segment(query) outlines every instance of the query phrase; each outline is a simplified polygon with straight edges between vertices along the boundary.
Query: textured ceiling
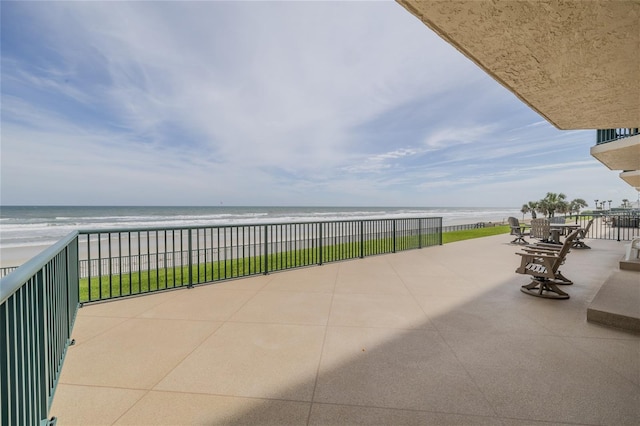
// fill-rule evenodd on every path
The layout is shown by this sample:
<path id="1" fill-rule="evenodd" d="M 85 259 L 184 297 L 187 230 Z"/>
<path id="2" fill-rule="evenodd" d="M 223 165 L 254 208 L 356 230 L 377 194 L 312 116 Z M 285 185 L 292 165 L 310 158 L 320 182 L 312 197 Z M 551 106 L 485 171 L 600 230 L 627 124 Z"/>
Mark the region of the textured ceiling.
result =
<path id="1" fill-rule="evenodd" d="M 610 170 L 640 170 L 640 135 L 620 139 L 616 141 L 593 146 L 590 151 L 591 155 L 607 166 Z"/>
<path id="2" fill-rule="evenodd" d="M 521 1 L 459 0 L 443 1 L 421 0 L 397 0 L 401 5 L 492 76 L 559 129 L 627 128 L 640 126 L 640 0 L 604 1 L 549 1 L 527 0 Z"/>
<path id="3" fill-rule="evenodd" d="M 630 185 L 640 191 L 640 171 L 636 170 L 635 171 L 623 172 L 620 175 L 621 178 Z"/>

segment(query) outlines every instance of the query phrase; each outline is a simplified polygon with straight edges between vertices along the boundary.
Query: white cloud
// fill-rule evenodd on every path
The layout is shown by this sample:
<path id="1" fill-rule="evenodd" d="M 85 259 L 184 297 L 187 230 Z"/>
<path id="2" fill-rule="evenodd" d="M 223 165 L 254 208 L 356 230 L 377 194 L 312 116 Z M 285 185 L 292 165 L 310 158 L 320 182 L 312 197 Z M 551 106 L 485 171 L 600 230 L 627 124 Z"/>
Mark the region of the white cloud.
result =
<path id="1" fill-rule="evenodd" d="M 496 130 L 496 125 L 483 125 L 467 128 L 453 127 L 439 130 L 429 135 L 423 143 L 428 147 L 434 149 L 438 149 L 455 145 L 464 145 L 473 143 L 481 140 Z"/>
<path id="2" fill-rule="evenodd" d="M 304 2 L 58 2 L 31 4 L 26 2 L 3 5 L 2 100 L 2 203 L 131 204 L 217 204 L 221 199 L 227 204 L 403 204 L 498 205 L 517 197 L 500 193 L 506 179 L 520 180 L 519 171 L 543 176 L 526 184 L 546 186 L 545 176 L 585 172 L 584 163 L 591 160 L 582 132 L 558 132 L 396 3 Z M 22 38 L 34 37 L 28 50 L 18 48 Z M 27 29 L 37 27 L 47 38 L 31 36 Z M 465 193 L 465 186 L 483 189 L 483 195 Z M 25 18 L 11 31 L 6 23 Z"/>

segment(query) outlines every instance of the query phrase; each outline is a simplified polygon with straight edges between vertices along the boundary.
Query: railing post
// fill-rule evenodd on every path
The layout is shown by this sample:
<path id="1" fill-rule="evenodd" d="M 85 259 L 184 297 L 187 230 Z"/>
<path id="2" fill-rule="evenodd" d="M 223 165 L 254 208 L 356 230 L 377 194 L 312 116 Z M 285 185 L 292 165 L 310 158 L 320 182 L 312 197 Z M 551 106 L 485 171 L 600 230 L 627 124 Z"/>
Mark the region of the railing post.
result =
<path id="1" fill-rule="evenodd" d="M 193 286 L 193 277 L 192 268 L 193 264 L 192 253 L 192 229 L 189 229 L 188 232 L 188 288 L 192 288 Z"/>
<path id="2" fill-rule="evenodd" d="M 360 258 L 364 258 L 364 220 L 361 220 L 360 223 Z"/>
<path id="3" fill-rule="evenodd" d="M 264 270 L 263 274 L 266 275 L 268 274 L 268 225 L 264 225 Z"/>
<path id="4" fill-rule="evenodd" d="M 616 216 L 617 220 L 616 219 L 617 225 L 617 241 L 619 242 L 621 241 L 620 237 L 621 227 L 621 216 L 617 215 L 619 216 Z"/>
<path id="5" fill-rule="evenodd" d="M 72 334 L 72 319 L 70 315 L 72 309 L 71 307 L 72 303 L 70 291 L 71 274 L 69 254 L 69 245 L 64 250 L 64 257 L 66 272 L 65 276 L 66 280 L 65 286 L 66 294 L 67 316 L 67 331 L 69 339 Z"/>
<path id="6" fill-rule="evenodd" d="M 90 240 L 91 234 L 87 233 L 87 261 L 88 275 L 87 279 L 88 285 L 88 301 L 92 300 L 91 294 L 92 284 L 91 280 L 92 276 L 91 271 L 91 249 Z M 100 298 L 101 294 L 99 297 Z"/>
<path id="7" fill-rule="evenodd" d="M 396 253 L 396 227 L 397 219 L 393 219 L 393 253 Z"/>
<path id="8" fill-rule="evenodd" d="M 81 274 L 80 257 L 79 253 L 80 253 L 79 247 L 80 241 L 80 237 L 81 236 L 77 235 L 75 241 L 75 245 L 76 249 L 75 253 L 76 267 L 77 272 L 76 279 L 77 290 L 79 306 L 82 307 L 82 303 L 80 303 L 80 280 Z"/>
<path id="9" fill-rule="evenodd" d="M 422 247 L 422 218 L 418 219 L 418 248 L 421 249 Z"/>
<path id="10" fill-rule="evenodd" d="M 324 223 L 320 222 L 318 223 L 319 229 L 319 242 L 318 246 L 319 250 L 319 265 L 323 265 L 323 231 L 323 224 Z"/>
<path id="11" fill-rule="evenodd" d="M 101 234 L 99 231 L 97 234 L 97 239 L 98 259 L 98 263 L 97 267 L 98 271 L 97 277 L 98 275 L 98 287 L 99 297 L 101 300 L 102 296 L 102 267 L 101 262 L 102 258 L 101 247 Z"/>

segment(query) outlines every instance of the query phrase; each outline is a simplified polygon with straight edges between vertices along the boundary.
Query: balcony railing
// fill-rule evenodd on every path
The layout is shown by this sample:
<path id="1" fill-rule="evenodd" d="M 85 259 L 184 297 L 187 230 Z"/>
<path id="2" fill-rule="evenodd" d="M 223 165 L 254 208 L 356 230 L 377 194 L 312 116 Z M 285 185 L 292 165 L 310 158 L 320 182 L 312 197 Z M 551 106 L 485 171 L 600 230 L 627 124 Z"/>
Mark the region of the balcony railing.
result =
<path id="1" fill-rule="evenodd" d="M 71 342 L 70 337 L 78 306 L 78 257 L 77 232 L 74 232 L 0 280 L 0 397 L 0 425 L 38 425 L 45 424 L 66 351 Z"/>
<path id="2" fill-rule="evenodd" d="M 18 268 L 18 266 L 13 266 L 9 267 L 0 267 L 0 278 L 2 278 L 7 275 L 9 274 Z"/>
<path id="3" fill-rule="evenodd" d="M 471 224 L 465 224 L 453 225 L 443 226 L 442 231 L 443 233 L 450 232 L 475 229 L 495 226 L 500 224 L 499 223 L 483 222 L 479 222 Z"/>
<path id="4" fill-rule="evenodd" d="M 617 129 L 597 129 L 597 145 L 613 142 L 620 139 L 629 137 L 634 136 L 640 134 L 640 128 L 619 128 Z"/>
<path id="5" fill-rule="evenodd" d="M 79 268 L 80 302 L 90 302 L 168 289 L 237 278 L 283 270 L 406 250 L 441 244 L 442 218 L 410 218 L 406 219 L 389 219 L 200 227 L 191 227 L 125 230 L 94 230 L 80 231 L 79 240 L 80 259 Z"/>
<path id="6" fill-rule="evenodd" d="M 89 302 L 259 274 L 288 269 L 442 244 L 442 218 L 411 218 L 349 221 L 202 227 L 82 231 L 74 232 L 0 280 L 0 379 L 1 425 L 42 425 L 56 422 L 46 420 L 67 348 L 78 307 L 81 302 Z"/>
<path id="7" fill-rule="evenodd" d="M 628 241 L 636 236 L 640 235 L 640 214 L 636 211 L 631 210 L 627 213 L 612 214 L 607 211 L 596 211 L 590 214 L 579 215 L 570 219 L 583 228 L 587 226 L 588 221 L 593 218 L 594 221 L 586 238 L 591 239 L 598 239 L 622 241 Z"/>

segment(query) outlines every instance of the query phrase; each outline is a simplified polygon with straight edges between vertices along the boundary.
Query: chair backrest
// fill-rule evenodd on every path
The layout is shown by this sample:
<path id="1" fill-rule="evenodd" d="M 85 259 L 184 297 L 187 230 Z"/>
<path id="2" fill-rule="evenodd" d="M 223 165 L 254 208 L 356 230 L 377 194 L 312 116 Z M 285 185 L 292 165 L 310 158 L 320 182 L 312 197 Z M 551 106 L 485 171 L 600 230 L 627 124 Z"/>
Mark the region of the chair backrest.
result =
<path id="1" fill-rule="evenodd" d="M 508 224 L 510 225 L 511 229 L 510 235 L 514 235 L 517 231 L 518 235 L 520 232 L 520 228 L 519 221 L 517 218 L 513 217 L 508 217 Z"/>
<path id="2" fill-rule="evenodd" d="M 584 228 L 580 228 L 579 230 L 581 231 L 578 237 L 578 239 L 580 239 L 585 238 L 589 231 L 594 219 L 590 219 L 588 222 L 586 227 Z"/>
<path id="3" fill-rule="evenodd" d="M 586 235 L 589 231 L 591 226 L 594 221 L 593 217 L 592 219 L 589 220 L 586 227 L 584 229 L 584 235 Z"/>
<path id="4" fill-rule="evenodd" d="M 560 251 L 558 252 L 557 257 L 554 263 L 551 271 L 555 274 L 559 268 L 562 263 L 564 262 L 565 258 L 573 244 L 574 241 L 577 237 L 581 230 L 582 229 L 576 229 L 567 236 Z"/>
<path id="5" fill-rule="evenodd" d="M 548 238 L 550 234 L 550 220 L 543 218 L 531 219 L 531 230 L 530 234 L 532 238 L 544 239 Z"/>

